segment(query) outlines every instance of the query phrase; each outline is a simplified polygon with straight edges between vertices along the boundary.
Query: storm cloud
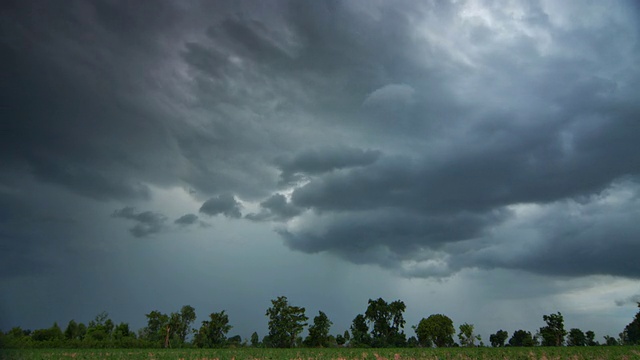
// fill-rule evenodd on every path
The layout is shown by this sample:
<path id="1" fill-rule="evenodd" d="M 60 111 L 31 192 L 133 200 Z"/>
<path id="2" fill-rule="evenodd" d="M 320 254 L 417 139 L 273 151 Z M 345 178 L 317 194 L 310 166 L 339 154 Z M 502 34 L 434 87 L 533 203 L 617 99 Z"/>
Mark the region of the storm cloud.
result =
<path id="1" fill-rule="evenodd" d="M 121 262 L 131 264 L 131 274 L 145 273 L 147 246 L 164 255 L 185 250 L 183 262 L 168 261 L 178 274 L 198 274 L 209 260 L 190 260 L 224 246 L 227 253 L 254 259 L 255 273 L 276 274 L 286 259 L 314 259 L 321 268 L 381 272 L 393 279 L 429 281 L 447 279 L 453 283 L 476 272 L 511 279 L 526 275 L 545 294 L 563 293 L 547 284 L 549 279 L 588 282 L 600 277 L 630 284 L 640 279 L 640 225 L 640 101 L 640 13 L 636 2 L 473 1 L 437 2 L 278 1 L 263 3 L 234 1 L 129 3 L 97 0 L 59 4 L 35 1 L 9 1 L 0 8 L 0 64 L 6 72 L 0 94 L 6 101 L 0 124 L 0 280 L 58 271 L 66 276 L 85 258 L 103 261 L 118 270 Z M 607 299 L 607 307 L 630 302 L 637 290 Z M 252 279 L 247 270 L 237 270 L 238 279 Z M 232 272 L 222 266 L 211 273 Z M 190 284 L 176 275 L 176 284 Z"/>

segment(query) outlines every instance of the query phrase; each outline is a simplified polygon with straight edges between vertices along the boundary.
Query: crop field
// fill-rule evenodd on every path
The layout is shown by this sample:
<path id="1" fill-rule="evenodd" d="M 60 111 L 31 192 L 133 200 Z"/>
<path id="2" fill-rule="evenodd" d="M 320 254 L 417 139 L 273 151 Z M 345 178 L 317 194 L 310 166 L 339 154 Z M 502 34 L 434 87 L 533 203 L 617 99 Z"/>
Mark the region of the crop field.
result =
<path id="1" fill-rule="evenodd" d="M 457 359 L 466 360 L 470 359 L 533 360 L 551 360 L 622 359 L 626 360 L 640 359 L 640 346 L 597 346 L 599 347 L 519 348 L 492 348 L 404 349 L 277 349 L 262 349 L 250 348 L 228 349 L 54 349 L 0 350 L 0 360 L 71 359 L 147 359 L 162 360 L 166 359 L 203 360 L 355 360 L 366 360 L 439 359 Z"/>

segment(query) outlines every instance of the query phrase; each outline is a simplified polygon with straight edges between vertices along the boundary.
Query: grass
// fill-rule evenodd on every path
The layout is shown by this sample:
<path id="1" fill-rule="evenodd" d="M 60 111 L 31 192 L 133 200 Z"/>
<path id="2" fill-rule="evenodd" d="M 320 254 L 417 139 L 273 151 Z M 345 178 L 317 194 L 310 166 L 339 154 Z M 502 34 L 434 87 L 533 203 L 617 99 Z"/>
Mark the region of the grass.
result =
<path id="1" fill-rule="evenodd" d="M 144 360 L 268 360 L 417 360 L 421 359 L 446 360 L 496 359 L 507 360 L 589 360 L 593 359 L 600 360 L 618 359 L 629 360 L 640 359 L 640 346 L 613 346 L 608 347 L 514 348 L 460 348 L 438 349 L 351 349 L 347 348 L 333 349 L 262 349 L 250 348 L 228 349 L 70 349 L 0 349 L 0 360 L 13 360 L 102 359 L 117 360 L 121 359 Z"/>

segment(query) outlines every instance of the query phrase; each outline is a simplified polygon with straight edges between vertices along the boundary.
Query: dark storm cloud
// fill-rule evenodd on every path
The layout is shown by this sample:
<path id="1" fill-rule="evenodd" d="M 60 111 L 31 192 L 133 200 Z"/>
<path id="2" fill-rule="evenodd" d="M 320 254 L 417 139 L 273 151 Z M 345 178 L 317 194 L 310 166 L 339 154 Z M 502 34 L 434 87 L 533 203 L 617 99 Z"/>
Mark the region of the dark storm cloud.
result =
<path id="1" fill-rule="evenodd" d="M 620 2 L 612 12 L 592 4 L 573 9 L 571 4 L 520 3 L 471 5 L 463 2 L 431 4 L 408 2 L 376 4 L 334 1 L 250 3 L 122 3 L 97 1 L 71 3 L 63 8 L 47 3 L 16 2 L 2 11 L 2 64 L 8 70 L 2 94 L 9 104 L 1 122 L 0 169 L 23 178 L 54 184 L 94 200 L 151 201 L 154 189 L 186 186 L 196 190 L 191 196 L 202 202 L 200 213 L 242 218 L 240 200 L 261 206 L 258 212 L 245 215 L 248 220 L 281 222 L 279 232 L 289 248 L 310 253 L 328 251 L 356 263 L 373 263 L 414 276 L 444 275 L 466 268 L 504 268 L 574 276 L 604 274 L 638 277 L 640 272 L 630 255 L 637 251 L 639 229 L 631 219 L 638 213 L 638 202 L 619 194 L 637 191 L 640 163 L 637 88 L 640 82 L 637 9 Z M 161 232 L 167 219 L 157 212 L 137 212 L 127 206 L 113 215 L 137 222 L 130 232 L 139 237 Z M 536 205 L 545 216 L 530 219 L 517 210 L 522 205 Z M 625 200 L 604 196 L 614 205 L 602 212 L 599 196 L 613 191 Z M 574 203 L 591 216 L 580 219 L 565 214 Z M 199 221 L 194 213 L 173 221 L 185 226 Z M 523 240 L 519 232 L 536 233 Z"/>
<path id="2" fill-rule="evenodd" d="M 259 204 L 262 210 L 260 213 L 252 213 L 245 216 L 248 219 L 255 221 L 265 221 L 269 220 L 278 221 L 285 221 L 299 215 L 303 210 L 289 203 L 285 196 L 279 193 L 272 196 Z"/>
<path id="3" fill-rule="evenodd" d="M 290 158 L 279 159 L 277 162 L 281 171 L 281 181 L 286 184 L 294 182 L 302 177 L 306 175 L 316 175 L 341 169 L 364 166 L 374 163 L 381 155 L 380 151 L 356 149 L 354 148 L 325 148 L 327 149 L 306 150 Z"/>
<path id="4" fill-rule="evenodd" d="M 132 235 L 136 237 L 144 237 L 158 233 L 164 229 L 167 218 L 163 214 L 147 211 L 136 213 L 134 207 L 125 207 L 121 209 L 113 212 L 112 217 L 117 218 L 121 218 L 131 220 L 137 223 L 131 228 L 129 230 Z"/>
<path id="5" fill-rule="evenodd" d="M 199 210 L 202 213 L 212 216 L 222 214 L 230 218 L 240 218 L 242 215 L 240 210 L 242 206 L 235 198 L 233 194 L 222 194 L 218 196 L 211 198 L 202 204 Z"/>
<path id="6" fill-rule="evenodd" d="M 198 220 L 198 216 L 194 214 L 186 214 L 175 220 L 174 223 L 182 226 L 195 224 Z"/>

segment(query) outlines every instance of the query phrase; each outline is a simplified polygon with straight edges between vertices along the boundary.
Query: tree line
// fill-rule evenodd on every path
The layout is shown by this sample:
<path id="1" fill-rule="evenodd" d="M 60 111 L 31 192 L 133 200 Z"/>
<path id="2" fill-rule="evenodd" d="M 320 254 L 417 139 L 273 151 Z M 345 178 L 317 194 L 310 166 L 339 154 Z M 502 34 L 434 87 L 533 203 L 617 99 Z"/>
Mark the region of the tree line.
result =
<path id="1" fill-rule="evenodd" d="M 247 346 L 277 348 L 310 347 L 464 347 L 485 346 L 480 335 L 474 334 L 474 325 L 466 323 L 459 325 L 457 334 L 458 342 L 453 339 L 456 332 L 452 319 L 442 314 L 434 314 L 420 320 L 418 324 L 411 327 L 416 334 L 407 338 L 404 330 L 406 323 L 403 316 L 406 309 L 404 302 L 397 300 L 389 303 L 382 299 L 370 299 L 365 312 L 356 316 L 348 330 L 335 335 L 330 334 L 332 323 L 326 314 L 320 310 L 310 325 L 304 307 L 290 305 L 287 297 L 281 296 L 273 300 L 265 314 L 268 318 L 268 334 L 261 339 L 255 331 L 249 339 L 244 340 L 238 335 L 227 337 L 232 327 L 225 311 L 211 313 L 198 327 L 193 327 L 196 319 L 195 309 L 187 304 L 177 312 L 165 314 L 155 310 L 145 315 L 147 319 L 147 325 L 136 333 L 130 329 L 128 323 L 115 324 L 104 311 L 86 325 L 71 320 L 63 331 L 57 323 L 46 329 L 26 330 L 16 327 L 6 332 L 0 332 L 0 348 L 57 347 L 80 348 L 183 347 L 215 348 Z M 520 329 L 513 332 L 510 338 L 508 332 L 501 329 L 488 337 L 491 347 L 632 345 L 640 344 L 640 310 L 634 318 L 617 337 L 604 336 L 605 342 L 601 344 L 595 340 L 595 332 L 572 328 L 566 332 L 563 317 L 560 312 L 543 316 L 544 326 L 534 333 Z M 301 335 L 306 326 L 309 334 L 304 339 Z"/>

